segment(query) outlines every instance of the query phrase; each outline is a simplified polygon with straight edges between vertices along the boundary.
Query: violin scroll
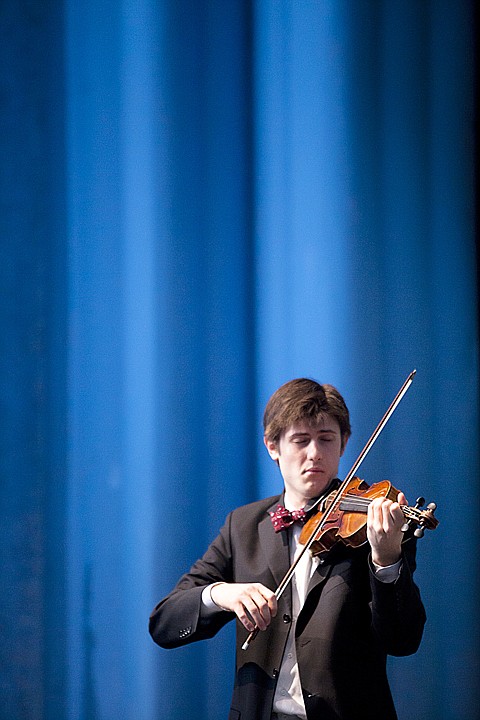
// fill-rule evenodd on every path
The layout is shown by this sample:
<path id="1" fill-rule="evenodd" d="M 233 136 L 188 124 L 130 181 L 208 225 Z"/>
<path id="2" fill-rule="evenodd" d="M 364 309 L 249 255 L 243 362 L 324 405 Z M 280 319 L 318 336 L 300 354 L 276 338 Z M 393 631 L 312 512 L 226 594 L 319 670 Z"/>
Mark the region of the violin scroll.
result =
<path id="1" fill-rule="evenodd" d="M 406 518 L 406 522 L 402 527 L 402 532 L 407 532 L 411 526 L 416 525 L 414 536 L 418 538 L 423 537 L 425 529 L 433 530 L 437 528 L 439 522 L 434 513 L 437 507 L 436 503 L 432 502 L 427 505 L 426 509 L 422 509 L 426 500 L 419 496 L 414 507 L 400 506 Z"/>

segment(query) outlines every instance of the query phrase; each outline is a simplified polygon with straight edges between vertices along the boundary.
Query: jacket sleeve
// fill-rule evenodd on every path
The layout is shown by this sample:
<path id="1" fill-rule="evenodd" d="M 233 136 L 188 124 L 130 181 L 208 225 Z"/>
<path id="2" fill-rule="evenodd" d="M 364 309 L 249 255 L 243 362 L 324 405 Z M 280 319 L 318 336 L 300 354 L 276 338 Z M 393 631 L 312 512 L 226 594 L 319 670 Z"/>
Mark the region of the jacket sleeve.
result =
<path id="1" fill-rule="evenodd" d="M 411 538 L 403 544 L 402 555 L 402 564 L 399 576 L 393 583 L 383 583 L 376 578 L 372 568 L 370 574 L 372 597 L 371 607 L 373 628 L 385 652 L 390 655 L 401 656 L 412 654 L 417 651 L 420 644 L 426 619 L 425 610 L 421 599 L 419 590 L 413 580 L 413 576 L 416 566 L 416 540 Z"/>
<path id="2" fill-rule="evenodd" d="M 231 514 L 230 514 L 216 539 L 211 544 L 202 558 L 193 565 L 189 572 L 182 576 L 172 591 L 156 605 L 150 617 L 149 631 L 154 641 L 163 648 L 175 648 L 195 641 L 212 637 L 229 621 L 236 616 L 232 613 L 221 610 L 213 613 L 202 613 L 202 591 L 208 585 L 215 582 L 232 582 L 232 561 L 230 536 Z"/>

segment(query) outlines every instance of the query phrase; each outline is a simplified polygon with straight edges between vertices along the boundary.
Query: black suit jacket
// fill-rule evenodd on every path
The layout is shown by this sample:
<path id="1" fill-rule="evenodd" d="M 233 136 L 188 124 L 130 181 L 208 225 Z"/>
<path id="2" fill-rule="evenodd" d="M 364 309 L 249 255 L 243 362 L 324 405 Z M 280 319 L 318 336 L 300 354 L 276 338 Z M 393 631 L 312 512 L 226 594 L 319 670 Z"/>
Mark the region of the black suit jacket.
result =
<path id="1" fill-rule="evenodd" d="M 403 561 L 399 578 L 393 583 L 385 584 L 376 579 L 370 565 L 368 544 L 353 550 L 338 545 L 321 561 L 310 582 L 305 602 L 296 624 L 296 649 L 308 720 L 394 720 L 396 716 L 386 674 L 386 655 L 409 655 L 418 649 L 426 617 L 419 592 L 411 577 L 415 568 L 415 540 L 404 542 Z M 155 642 L 167 649 L 214 636 L 234 615 L 225 611 L 203 616 L 201 594 L 206 585 L 217 581 L 236 582 L 260 582 L 275 591 L 290 565 L 287 532 L 275 533 L 267 511 L 277 506 L 280 497 L 273 497 L 238 508 L 229 514 L 223 527 L 204 555 L 179 581 L 173 591 L 156 606 L 150 618 L 150 632 Z M 246 651 L 240 649 L 248 634 L 237 620 L 236 675 L 229 720 L 270 720 L 276 683 L 288 634 L 292 627 L 291 591 L 289 587 L 279 600 L 278 613 L 267 630 L 259 633 Z"/>

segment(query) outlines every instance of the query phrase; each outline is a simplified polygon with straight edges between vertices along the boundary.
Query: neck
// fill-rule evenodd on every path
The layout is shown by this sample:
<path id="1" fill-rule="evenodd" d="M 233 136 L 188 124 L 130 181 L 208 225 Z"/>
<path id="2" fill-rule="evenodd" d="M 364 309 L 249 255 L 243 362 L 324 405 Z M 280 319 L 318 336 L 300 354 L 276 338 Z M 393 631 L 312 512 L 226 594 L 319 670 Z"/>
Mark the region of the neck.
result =
<path id="1" fill-rule="evenodd" d="M 315 500 L 325 496 L 338 486 L 339 480 L 335 477 L 330 482 L 327 487 L 323 490 L 317 498 L 306 498 L 292 493 L 286 488 L 284 492 L 284 501 L 285 507 L 289 510 L 299 510 L 308 505 L 310 507 Z"/>
<path id="2" fill-rule="evenodd" d="M 285 490 L 284 496 L 284 500 L 285 506 L 288 510 L 299 510 L 303 508 L 306 504 L 308 502 L 308 498 L 304 498 L 297 496 L 293 494 L 289 494 L 288 490 Z"/>

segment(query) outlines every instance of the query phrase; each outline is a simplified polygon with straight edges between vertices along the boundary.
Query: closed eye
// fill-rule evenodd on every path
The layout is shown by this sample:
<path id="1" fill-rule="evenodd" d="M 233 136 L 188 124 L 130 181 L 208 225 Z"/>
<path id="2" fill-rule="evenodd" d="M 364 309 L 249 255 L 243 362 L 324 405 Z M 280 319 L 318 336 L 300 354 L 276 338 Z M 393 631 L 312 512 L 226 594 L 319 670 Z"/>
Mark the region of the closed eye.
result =
<path id="1" fill-rule="evenodd" d="M 297 434 L 290 437 L 290 441 L 297 444 L 302 444 L 310 442 L 311 439 L 309 435 L 303 434 Z"/>

